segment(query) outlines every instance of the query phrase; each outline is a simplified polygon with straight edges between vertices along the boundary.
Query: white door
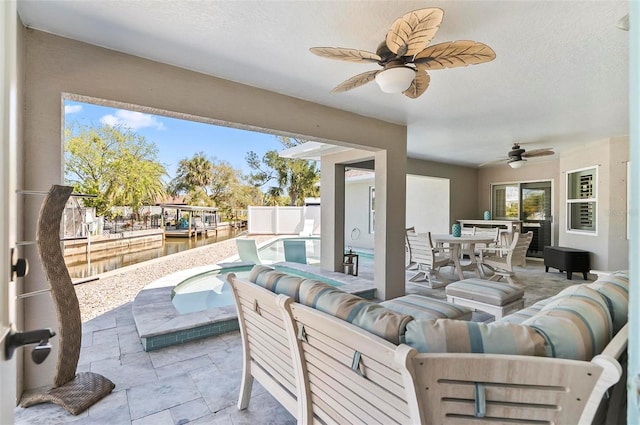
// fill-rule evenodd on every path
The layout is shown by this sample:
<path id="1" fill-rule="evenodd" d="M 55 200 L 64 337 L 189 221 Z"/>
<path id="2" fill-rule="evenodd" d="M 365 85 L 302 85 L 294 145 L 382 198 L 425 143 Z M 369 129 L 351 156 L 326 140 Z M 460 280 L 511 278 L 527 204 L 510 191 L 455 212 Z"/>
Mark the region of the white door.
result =
<path id="1" fill-rule="evenodd" d="M 2 1 L 0 7 L 0 25 L 3 29 L 0 57 L 0 196 L 0 416 L 3 424 L 13 424 L 13 414 L 16 403 L 16 366 L 15 355 L 12 360 L 7 360 L 4 355 L 5 340 L 9 331 L 11 323 L 15 321 L 15 284 L 10 277 L 11 263 L 10 258 L 11 248 L 16 244 L 16 145 L 17 106 L 16 49 L 16 33 L 17 17 L 15 1 Z"/>

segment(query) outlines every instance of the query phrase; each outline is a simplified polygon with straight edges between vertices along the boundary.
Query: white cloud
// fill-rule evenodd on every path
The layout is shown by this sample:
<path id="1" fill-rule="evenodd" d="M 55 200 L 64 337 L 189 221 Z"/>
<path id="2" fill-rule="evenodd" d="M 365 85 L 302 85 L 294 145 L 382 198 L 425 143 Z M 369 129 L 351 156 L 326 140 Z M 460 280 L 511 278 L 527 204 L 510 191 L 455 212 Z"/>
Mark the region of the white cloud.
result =
<path id="1" fill-rule="evenodd" d="M 65 105 L 65 115 L 68 114 L 72 114 L 81 112 L 83 108 L 82 105 Z"/>
<path id="2" fill-rule="evenodd" d="M 162 122 L 151 115 L 133 111 L 121 110 L 117 110 L 114 115 L 109 114 L 104 116 L 100 119 L 101 123 L 113 126 L 121 125 L 133 130 L 137 130 L 143 128 L 154 128 L 158 130 L 164 130 L 165 128 Z"/>

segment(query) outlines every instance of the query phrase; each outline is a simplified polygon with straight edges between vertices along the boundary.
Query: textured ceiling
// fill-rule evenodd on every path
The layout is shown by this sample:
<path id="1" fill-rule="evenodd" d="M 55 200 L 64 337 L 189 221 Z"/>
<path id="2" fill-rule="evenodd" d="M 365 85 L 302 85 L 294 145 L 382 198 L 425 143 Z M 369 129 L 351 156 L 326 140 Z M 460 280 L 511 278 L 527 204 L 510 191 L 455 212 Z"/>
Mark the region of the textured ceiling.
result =
<path id="1" fill-rule="evenodd" d="M 462 164 L 475 165 L 505 156 L 514 140 L 528 143 L 525 148 L 556 147 L 556 151 L 611 136 L 628 135 L 628 59 L 629 33 L 615 28 L 616 22 L 629 11 L 626 1 L 315 1 L 278 1 L 18 0 L 18 12 L 26 26 L 82 41 L 364 115 L 408 125 L 408 156 Z M 432 43 L 465 39 L 480 41 L 494 48 L 496 60 L 478 66 L 432 71 L 429 89 L 415 101 L 400 95 L 382 93 L 374 82 L 342 94 L 330 94 L 331 89 L 347 78 L 378 66 L 329 60 L 312 55 L 308 49 L 315 46 L 347 47 L 375 51 L 394 19 L 411 10 L 426 7 L 441 7 L 445 12 L 443 22 Z"/>

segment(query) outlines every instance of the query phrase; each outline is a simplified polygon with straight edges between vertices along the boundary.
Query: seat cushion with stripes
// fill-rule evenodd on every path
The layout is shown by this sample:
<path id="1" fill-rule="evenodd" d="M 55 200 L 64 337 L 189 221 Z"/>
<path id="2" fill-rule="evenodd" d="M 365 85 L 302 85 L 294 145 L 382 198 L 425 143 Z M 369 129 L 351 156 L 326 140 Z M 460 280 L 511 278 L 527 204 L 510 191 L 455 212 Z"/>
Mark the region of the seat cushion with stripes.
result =
<path id="1" fill-rule="evenodd" d="M 446 292 L 447 296 L 452 296 L 476 301 L 497 306 L 502 306 L 519 299 L 524 296 L 524 290 L 507 283 L 491 281 L 473 278 L 461 280 L 450 284 L 446 287 Z"/>
<path id="2" fill-rule="evenodd" d="M 604 297 L 584 284 L 567 288 L 557 295 L 535 315 L 523 322 L 523 324 L 532 327 L 544 337 L 548 356 L 554 357 L 588 361 L 596 355 L 600 353 L 612 338 L 612 322 L 607 303 Z"/>
<path id="3" fill-rule="evenodd" d="M 416 320 L 409 322 L 405 336 L 405 343 L 422 353 L 480 353 L 546 356 L 545 341 L 532 327 L 511 323 L 494 322 L 489 324 L 447 319 L 438 319 L 434 320 Z"/>
<path id="4" fill-rule="evenodd" d="M 416 294 L 412 294 L 381 302 L 380 304 L 385 307 L 396 312 L 412 316 L 416 319 L 434 319 L 445 318 L 463 320 L 470 320 L 472 316 L 472 311 L 471 309 L 444 301 Z"/>
<path id="5" fill-rule="evenodd" d="M 344 320 L 385 339 L 397 345 L 403 340 L 407 323 L 414 318 L 410 316 L 393 311 L 379 304 L 345 292 L 325 283 L 306 278 L 300 286 L 299 297 L 301 303 Z"/>
<path id="6" fill-rule="evenodd" d="M 522 323 L 526 320 L 530 318 L 540 311 L 545 305 L 552 301 L 551 297 L 539 301 L 532 305 L 526 308 L 505 316 L 497 321 L 501 322 L 518 323 Z"/>

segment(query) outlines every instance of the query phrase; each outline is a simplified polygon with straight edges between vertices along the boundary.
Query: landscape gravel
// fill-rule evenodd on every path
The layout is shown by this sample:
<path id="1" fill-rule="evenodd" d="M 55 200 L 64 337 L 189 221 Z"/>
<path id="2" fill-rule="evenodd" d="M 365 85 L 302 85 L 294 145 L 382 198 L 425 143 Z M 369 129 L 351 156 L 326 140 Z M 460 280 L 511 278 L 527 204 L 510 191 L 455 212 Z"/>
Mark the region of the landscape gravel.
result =
<path id="1" fill-rule="evenodd" d="M 96 280 L 76 285 L 75 287 L 80 306 L 82 321 L 85 322 L 94 318 L 121 305 L 132 302 L 138 292 L 150 283 L 164 276 L 178 271 L 200 266 L 215 264 L 238 253 L 234 239 L 224 241 L 159 258 L 98 275 Z M 249 235 L 260 244 L 275 237 L 273 235 Z"/>

